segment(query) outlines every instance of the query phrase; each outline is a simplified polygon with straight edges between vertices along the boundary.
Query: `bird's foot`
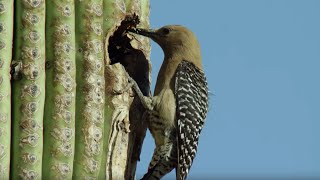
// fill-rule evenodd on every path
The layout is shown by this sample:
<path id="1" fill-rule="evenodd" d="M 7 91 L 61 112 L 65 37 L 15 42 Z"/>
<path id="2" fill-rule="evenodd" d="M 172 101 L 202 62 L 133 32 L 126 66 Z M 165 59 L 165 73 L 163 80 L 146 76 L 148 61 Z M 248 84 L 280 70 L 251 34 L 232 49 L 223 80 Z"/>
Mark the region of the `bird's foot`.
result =
<path id="1" fill-rule="evenodd" d="M 153 98 L 148 96 L 144 96 L 135 80 L 127 73 L 126 73 L 128 80 L 129 83 L 127 85 L 124 89 L 119 91 L 118 93 L 124 92 L 130 90 L 128 89 L 133 88 L 136 93 L 138 96 L 142 104 L 146 109 L 151 111 L 151 109 L 152 111 L 154 106 L 153 103 Z"/>

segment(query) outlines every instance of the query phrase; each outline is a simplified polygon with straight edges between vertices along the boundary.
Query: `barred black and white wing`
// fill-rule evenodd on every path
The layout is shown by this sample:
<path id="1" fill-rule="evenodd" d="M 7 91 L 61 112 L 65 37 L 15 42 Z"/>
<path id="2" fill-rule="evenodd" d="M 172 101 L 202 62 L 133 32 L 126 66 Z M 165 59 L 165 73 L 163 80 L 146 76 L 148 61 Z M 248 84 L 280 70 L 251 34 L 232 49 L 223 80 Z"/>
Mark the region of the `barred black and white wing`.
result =
<path id="1" fill-rule="evenodd" d="M 176 116 L 178 144 L 177 143 L 178 154 L 177 179 L 184 180 L 187 176 L 189 170 L 196 155 L 199 137 L 201 131 L 205 120 L 208 109 L 208 90 L 206 78 L 204 72 L 200 69 L 196 67 L 193 63 L 186 61 L 182 61 L 178 66 L 175 76 L 175 86 L 176 108 Z"/>

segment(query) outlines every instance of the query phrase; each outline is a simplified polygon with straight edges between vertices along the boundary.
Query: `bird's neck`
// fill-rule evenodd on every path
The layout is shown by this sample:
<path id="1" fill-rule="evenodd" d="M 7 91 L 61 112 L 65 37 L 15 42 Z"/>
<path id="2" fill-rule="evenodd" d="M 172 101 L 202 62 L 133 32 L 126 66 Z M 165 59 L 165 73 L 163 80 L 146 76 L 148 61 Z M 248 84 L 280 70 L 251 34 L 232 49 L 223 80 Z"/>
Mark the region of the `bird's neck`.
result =
<path id="1" fill-rule="evenodd" d="M 154 94 L 155 96 L 159 94 L 161 90 L 169 88 L 173 90 L 174 90 L 174 86 L 175 82 L 173 77 L 178 66 L 180 62 L 184 60 L 187 61 L 191 62 L 196 66 L 201 69 L 202 69 L 201 55 L 200 50 L 198 46 L 193 46 L 192 48 L 188 46 L 172 46 L 170 50 L 169 50 L 163 48 L 165 56 L 164 55 L 164 60 L 161 66 L 160 70 L 158 74 L 155 90 Z"/>
<path id="2" fill-rule="evenodd" d="M 165 59 L 179 61 L 179 63 L 183 60 L 185 60 L 191 62 L 200 69 L 203 69 L 202 64 L 200 48 L 198 44 L 196 45 L 189 44 L 185 44 L 183 45 L 179 45 L 171 46 L 164 48 L 163 48 L 165 56 Z"/>
<path id="3" fill-rule="evenodd" d="M 165 57 L 158 74 L 155 90 L 154 95 L 158 95 L 160 92 L 160 90 L 169 88 L 173 89 L 174 87 L 173 77 L 177 68 L 178 64 L 182 61 L 180 59 L 169 57 L 165 55 Z"/>

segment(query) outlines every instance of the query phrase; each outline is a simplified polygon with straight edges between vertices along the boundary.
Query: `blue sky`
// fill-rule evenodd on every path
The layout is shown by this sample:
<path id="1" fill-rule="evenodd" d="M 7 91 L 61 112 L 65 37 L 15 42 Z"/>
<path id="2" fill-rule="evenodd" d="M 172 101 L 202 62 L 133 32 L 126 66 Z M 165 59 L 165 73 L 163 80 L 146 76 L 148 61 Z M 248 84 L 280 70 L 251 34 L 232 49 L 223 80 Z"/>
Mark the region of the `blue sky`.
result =
<path id="1" fill-rule="evenodd" d="M 151 0 L 151 15 L 150 20 L 152 28 L 157 28 L 167 24 L 179 24 L 189 27 L 198 37 L 202 50 L 203 63 L 212 95 L 210 97 L 210 109 L 204 129 L 200 138 L 199 150 L 189 175 L 189 179 L 207 178 L 238 179 L 242 178 L 279 177 L 285 178 L 292 177 L 309 178 L 316 177 L 320 178 L 320 81 L 320 1 L 314 0 L 303 1 L 289 0 L 235 0 L 179 1 L 163 0 L 159 1 Z M 138 179 L 145 173 L 154 149 L 154 143 L 149 133 L 144 144 L 137 172 Z M 153 88 L 163 57 L 161 49 L 153 42 L 151 58 L 153 69 Z M 174 171 L 167 178 L 175 177 Z"/>

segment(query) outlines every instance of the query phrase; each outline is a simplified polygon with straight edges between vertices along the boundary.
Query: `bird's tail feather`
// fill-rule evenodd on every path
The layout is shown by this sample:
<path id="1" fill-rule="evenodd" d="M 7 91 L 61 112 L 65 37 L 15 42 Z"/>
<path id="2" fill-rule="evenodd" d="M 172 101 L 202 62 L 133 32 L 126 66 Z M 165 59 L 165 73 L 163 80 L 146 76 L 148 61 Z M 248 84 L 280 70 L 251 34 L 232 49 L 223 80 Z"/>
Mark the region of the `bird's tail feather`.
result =
<path id="1" fill-rule="evenodd" d="M 177 165 L 177 160 L 176 149 L 173 143 L 167 143 L 155 149 L 152 159 L 150 163 L 148 171 L 143 177 L 141 180 L 156 180 L 161 178 L 165 175 L 173 170 Z"/>

